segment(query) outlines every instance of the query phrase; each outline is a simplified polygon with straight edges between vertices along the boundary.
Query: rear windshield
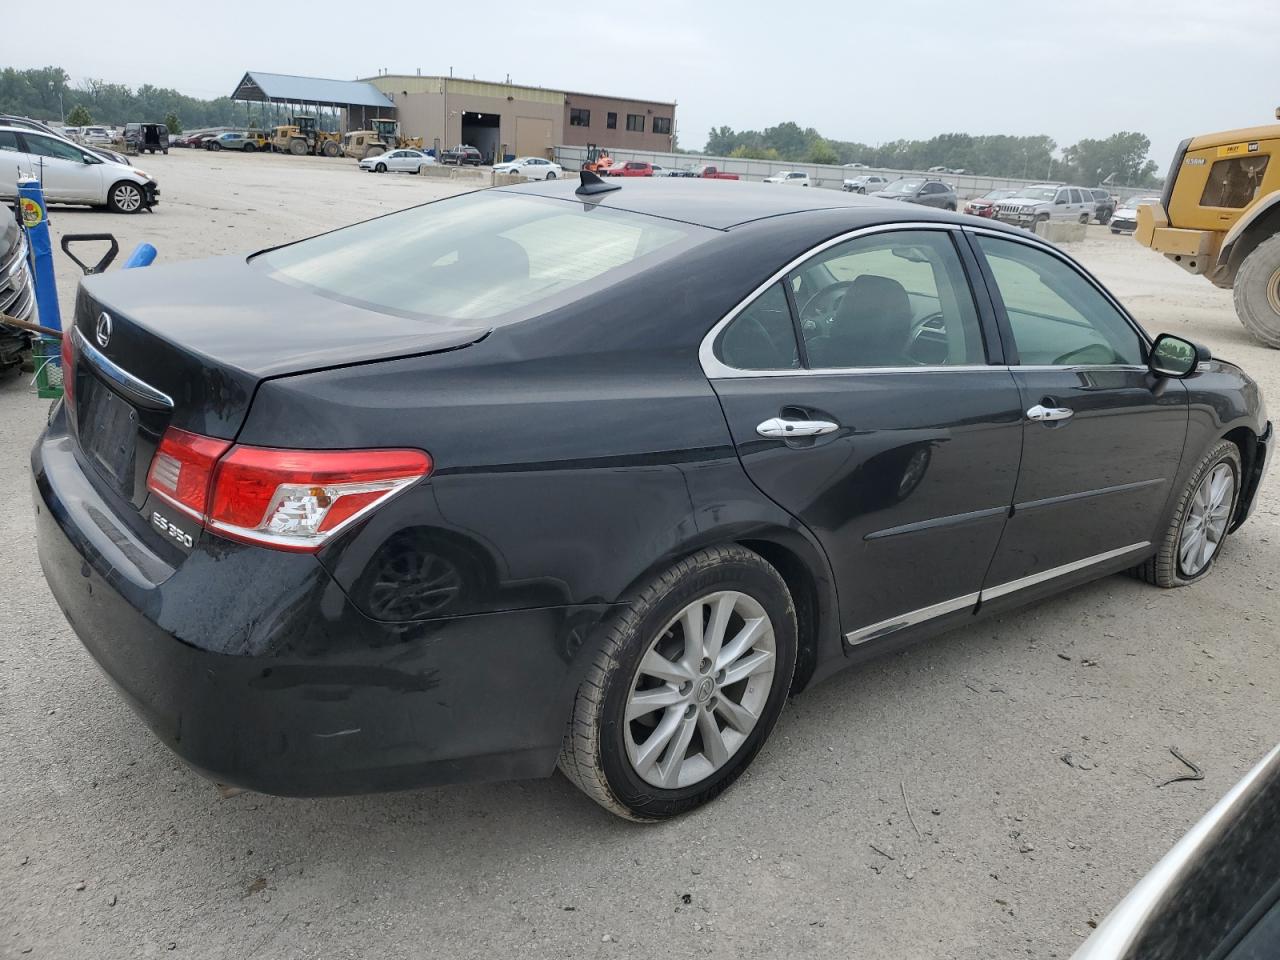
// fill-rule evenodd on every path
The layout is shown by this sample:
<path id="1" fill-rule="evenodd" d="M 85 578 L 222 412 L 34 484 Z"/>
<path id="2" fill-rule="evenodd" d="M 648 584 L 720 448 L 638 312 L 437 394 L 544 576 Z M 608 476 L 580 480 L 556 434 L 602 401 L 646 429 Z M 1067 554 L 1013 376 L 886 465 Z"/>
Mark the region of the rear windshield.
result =
<path id="1" fill-rule="evenodd" d="M 713 234 L 705 228 L 589 204 L 492 191 L 483 191 L 450 198 L 361 223 L 256 256 L 277 277 L 343 301 L 380 311 L 411 316 L 434 316 L 465 320 L 517 320 L 571 301 L 672 258 Z"/>

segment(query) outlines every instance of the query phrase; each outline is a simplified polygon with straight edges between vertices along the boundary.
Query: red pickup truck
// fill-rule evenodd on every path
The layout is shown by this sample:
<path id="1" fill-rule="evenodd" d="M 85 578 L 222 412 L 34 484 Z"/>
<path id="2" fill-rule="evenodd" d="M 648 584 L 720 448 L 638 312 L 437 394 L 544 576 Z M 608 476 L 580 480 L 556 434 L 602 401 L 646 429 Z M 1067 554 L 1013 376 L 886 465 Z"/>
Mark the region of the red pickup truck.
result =
<path id="1" fill-rule="evenodd" d="M 701 178 L 708 179 L 736 180 L 740 179 L 739 175 L 730 173 L 721 172 L 714 166 L 707 165 L 698 168 L 696 175 Z"/>

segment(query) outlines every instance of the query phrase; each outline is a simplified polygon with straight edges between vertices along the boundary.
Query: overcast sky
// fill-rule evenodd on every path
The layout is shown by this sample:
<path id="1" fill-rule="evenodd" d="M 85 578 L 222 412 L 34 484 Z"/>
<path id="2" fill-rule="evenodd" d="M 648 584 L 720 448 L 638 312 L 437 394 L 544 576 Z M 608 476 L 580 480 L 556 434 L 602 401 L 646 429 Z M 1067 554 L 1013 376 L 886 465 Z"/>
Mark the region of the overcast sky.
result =
<path id="1" fill-rule="evenodd" d="M 393 72 L 447 73 L 571 90 L 676 101 L 680 145 L 700 150 L 712 125 L 757 129 L 790 119 L 829 137 L 873 143 L 947 132 L 1049 134 L 1062 146 L 1122 130 L 1144 131 L 1152 140 L 1152 158 L 1164 169 L 1182 136 L 1272 121 L 1280 98 L 1280 0 L 1077 0 L 1070 4 L 1024 0 L 909 0 L 774 2 L 732 0 L 557 3 L 471 3 L 227 0 L 214 4 L 175 0 L 129 14 L 97 0 L 59 0 L 57 23 L 44 34 L 44 43 L 10 43 L 0 61 L 22 67 L 61 64 L 78 83 L 88 76 L 133 85 L 149 82 L 201 97 L 228 95 L 246 69 L 348 79 L 389 68 Z"/>

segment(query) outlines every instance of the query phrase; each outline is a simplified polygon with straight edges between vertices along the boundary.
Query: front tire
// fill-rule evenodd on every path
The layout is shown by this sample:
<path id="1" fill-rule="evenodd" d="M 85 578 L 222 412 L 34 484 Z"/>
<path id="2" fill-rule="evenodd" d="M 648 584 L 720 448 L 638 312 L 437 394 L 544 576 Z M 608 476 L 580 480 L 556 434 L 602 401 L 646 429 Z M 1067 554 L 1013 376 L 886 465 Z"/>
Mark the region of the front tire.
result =
<path id="1" fill-rule="evenodd" d="M 108 194 L 108 208 L 115 213 L 131 214 L 140 212 L 143 208 L 145 199 L 141 187 L 129 181 L 121 181 L 112 186 Z"/>
<path id="2" fill-rule="evenodd" d="M 1210 573 L 1226 538 L 1238 500 L 1242 470 L 1239 450 L 1232 441 L 1222 440 L 1215 444 L 1195 467 L 1176 503 L 1168 525 L 1159 541 L 1156 554 L 1133 572 L 1153 585 L 1165 588 L 1184 586 L 1201 580 Z"/>
<path id="3" fill-rule="evenodd" d="M 1236 311 L 1244 327 L 1259 341 L 1271 347 L 1280 348 L 1280 233 L 1262 242 L 1245 258 L 1236 275 L 1233 294 Z"/>
<path id="4" fill-rule="evenodd" d="M 647 585 L 606 627 L 601 644 L 577 693 L 558 765 L 568 778 L 596 802 L 621 817 L 637 821 L 655 821 L 682 814 L 712 800 L 731 785 L 752 760 L 774 727 L 788 694 L 796 660 L 797 634 L 795 609 L 784 580 L 763 558 L 739 545 L 708 548 L 671 566 Z"/>
<path id="5" fill-rule="evenodd" d="M 387 172 L 387 167 L 385 163 L 379 162 L 374 167 L 375 172 L 380 174 Z"/>

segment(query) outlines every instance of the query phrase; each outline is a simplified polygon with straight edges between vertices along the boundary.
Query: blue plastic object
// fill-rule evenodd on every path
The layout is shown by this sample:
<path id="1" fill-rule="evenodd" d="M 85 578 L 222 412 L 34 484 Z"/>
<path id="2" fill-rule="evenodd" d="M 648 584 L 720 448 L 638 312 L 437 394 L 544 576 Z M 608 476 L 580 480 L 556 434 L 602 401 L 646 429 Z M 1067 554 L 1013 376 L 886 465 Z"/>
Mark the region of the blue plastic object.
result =
<path id="1" fill-rule="evenodd" d="M 62 326 L 55 279 L 48 215 L 41 183 L 37 178 L 24 178 L 18 181 L 20 208 L 30 245 L 35 295 L 40 325 L 60 330 Z"/>
<path id="2" fill-rule="evenodd" d="M 123 265 L 121 269 L 128 269 L 148 266 L 154 261 L 157 255 L 157 249 L 152 245 L 143 241 L 136 247 Z"/>

